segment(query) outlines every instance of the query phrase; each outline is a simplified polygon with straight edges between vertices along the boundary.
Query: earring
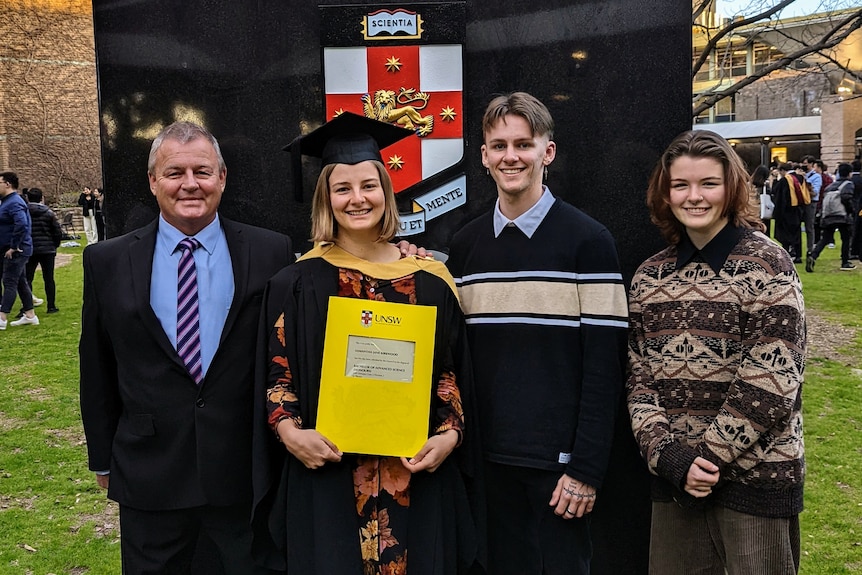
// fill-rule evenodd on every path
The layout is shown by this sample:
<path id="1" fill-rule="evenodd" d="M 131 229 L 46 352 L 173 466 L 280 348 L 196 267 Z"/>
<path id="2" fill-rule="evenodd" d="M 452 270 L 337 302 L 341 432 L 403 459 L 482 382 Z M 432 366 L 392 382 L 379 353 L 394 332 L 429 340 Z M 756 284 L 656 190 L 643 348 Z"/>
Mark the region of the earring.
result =
<path id="1" fill-rule="evenodd" d="M 544 168 L 544 181 L 547 181 L 548 177 L 548 168 L 546 165 Z"/>
<path id="2" fill-rule="evenodd" d="M 486 175 L 490 176 L 490 172 L 489 168 L 486 168 Z"/>

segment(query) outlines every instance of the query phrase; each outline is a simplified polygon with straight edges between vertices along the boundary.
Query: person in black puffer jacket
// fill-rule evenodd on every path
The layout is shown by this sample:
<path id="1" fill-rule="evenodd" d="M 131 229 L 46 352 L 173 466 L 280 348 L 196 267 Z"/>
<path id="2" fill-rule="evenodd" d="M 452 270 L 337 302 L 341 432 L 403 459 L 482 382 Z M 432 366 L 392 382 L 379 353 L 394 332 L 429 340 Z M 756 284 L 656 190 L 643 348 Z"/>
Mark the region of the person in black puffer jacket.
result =
<path id="1" fill-rule="evenodd" d="M 29 207 L 32 223 L 33 254 L 26 265 L 26 278 L 32 289 L 36 267 L 41 266 L 47 302 L 47 313 L 55 313 L 59 311 L 55 303 L 56 289 L 54 278 L 54 266 L 57 248 L 60 244 L 62 236 L 62 229 L 53 211 L 43 204 L 43 194 L 40 188 L 31 188 L 28 193 L 30 202 Z"/>

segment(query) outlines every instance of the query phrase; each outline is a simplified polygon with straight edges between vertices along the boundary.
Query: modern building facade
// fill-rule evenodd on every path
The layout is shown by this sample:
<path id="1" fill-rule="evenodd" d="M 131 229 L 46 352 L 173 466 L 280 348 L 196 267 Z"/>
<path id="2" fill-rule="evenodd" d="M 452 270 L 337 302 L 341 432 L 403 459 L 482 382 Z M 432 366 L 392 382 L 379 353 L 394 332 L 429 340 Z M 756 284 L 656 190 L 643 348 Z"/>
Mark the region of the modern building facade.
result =
<path id="1" fill-rule="evenodd" d="M 700 16 L 693 29 L 693 110 L 710 94 L 724 90 L 771 68 L 777 68 L 706 110 L 700 110 L 694 118 L 694 127 L 714 130 L 730 140 L 751 169 L 761 163 L 767 164 L 774 158 L 793 161 L 810 154 L 821 158 L 832 168 L 857 156 L 862 148 L 862 29 L 857 29 L 835 47 L 794 58 L 806 46 L 815 45 L 843 23 L 850 25 L 862 17 L 862 9 L 854 8 L 793 18 L 769 20 L 739 26 L 720 40 L 700 67 L 694 71 L 711 38 L 733 22 L 717 18 L 713 2 Z"/>

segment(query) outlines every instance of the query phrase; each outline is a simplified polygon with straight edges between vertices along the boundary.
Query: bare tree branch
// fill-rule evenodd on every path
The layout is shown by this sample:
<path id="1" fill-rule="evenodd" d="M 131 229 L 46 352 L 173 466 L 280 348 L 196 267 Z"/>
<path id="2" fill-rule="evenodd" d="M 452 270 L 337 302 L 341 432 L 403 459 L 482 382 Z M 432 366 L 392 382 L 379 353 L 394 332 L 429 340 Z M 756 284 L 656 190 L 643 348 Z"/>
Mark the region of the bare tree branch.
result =
<path id="1" fill-rule="evenodd" d="M 851 77 L 855 81 L 862 82 L 862 75 L 858 74 L 853 70 L 848 67 L 849 61 L 847 65 L 842 63 L 834 59 L 831 55 L 820 52 L 822 53 L 819 54 L 843 72 Z"/>
<path id="2" fill-rule="evenodd" d="M 849 61 L 846 63 L 842 63 L 834 59 L 830 53 L 820 51 L 818 55 L 858 82 L 862 82 L 862 76 L 850 68 L 849 67 Z M 794 38 L 782 30 L 774 29 L 772 31 L 790 40 L 807 45 L 799 40 L 798 38 Z M 822 65 L 818 65 L 819 70 L 822 74 L 827 72 Z"/>
<path id="3" fill-rule="evenodd" d="M 797 0 L 783 0 L 782 2 L 767 10 L 751 17 L 734 21 L 720 30 L 715 36 L 709 37 L 708 41 L 696 63 L 693 65 L 692 72 L 692 81 L 716 47 L 719 41 L 734 30 L 741 27 L 749 25 L 770 17 L 774 14 Z"/>
<path id="4" fill-rule="evenodd" d="M 714 0 L 700 0 L 693 8 L 692 21 L 694 24 L 699 17 L 703 12 Z"/>
<path id="5" fill-rule="evenodd" d="M 837 45 L 862 26 L 862 9 L 849 15 L 826 33 L 821 38 L 816 44 L 806 45 L 794 52 L 786 55 L 768 66 L 721 91 L 709 93 L 693 109 L 692 114 L 695 118 L 702 112 L 714 106 L 717 102 L 738 92 L 743 88 L 802 57 L 815 53 L 820 53 Z"/>

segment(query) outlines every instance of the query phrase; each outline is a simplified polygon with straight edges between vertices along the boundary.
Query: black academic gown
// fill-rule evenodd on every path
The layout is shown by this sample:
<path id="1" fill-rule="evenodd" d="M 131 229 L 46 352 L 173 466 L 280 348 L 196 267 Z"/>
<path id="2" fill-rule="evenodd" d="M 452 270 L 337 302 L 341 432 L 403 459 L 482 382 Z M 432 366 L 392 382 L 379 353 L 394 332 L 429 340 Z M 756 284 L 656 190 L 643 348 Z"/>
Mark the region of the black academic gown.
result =
<path id="1" fill-rule="evenodd" d="M 318 256 L 287 267 L 270 280 L 263 302 L 255 400 L 254 474 L 255 522 L 259 526 L 267 521 L 269 533 L 284 556 L 270 558 L 273 567 L 286 558 L 289 575 L 362 575 L 362 570 L 352 473 L 349 463 L 329 463 L 316 470 L 308 469 L 278 442 L 268 425 L 265 403 L 269 357 L 266 349 L 271 329 L 279 315 L 284 312 L 288 359 L 299 400 L 304 428 L 315 427 L 328 300 L 336 292 L 339 268 Z M 465 430 L 462 443 L 434 473 L 421 472 L 412 476 L 407 549 L 409 554 L 408 569 L 409 575 L 444 575 L 485 572 L 484 503 L 481 475 L 481 462 L 472 378 L 462 314 L 452 286 L 431 271 L 405 261 L 405 275 L 415 273 L 417 303 L 438 307 L 435 350 L 450 348 L 456 360 L 456 374 L 464 409 Z M 441 373 L 436 352 L 434 374 Z"/>
<path id="2" fill-rule="evenodd" d="M 783 177 L 775 181 L 772 190 L 775 204 L 773 216 L 775 223 L 774 237 L 777 241 L 787 248 L 796 245 L 800 239 L 802 215 L 801 207 L 794 205 L 791 195 L 795 193 L 790 187 L 787 177 Z"/>

